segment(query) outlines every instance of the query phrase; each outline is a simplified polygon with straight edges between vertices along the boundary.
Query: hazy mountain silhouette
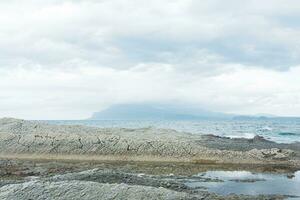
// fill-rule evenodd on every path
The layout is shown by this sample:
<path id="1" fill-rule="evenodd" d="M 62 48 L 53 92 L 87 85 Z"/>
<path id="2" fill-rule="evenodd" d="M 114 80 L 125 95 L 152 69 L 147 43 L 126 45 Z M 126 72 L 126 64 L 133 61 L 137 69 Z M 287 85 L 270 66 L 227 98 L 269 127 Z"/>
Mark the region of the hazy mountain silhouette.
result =
<path id="1" fill-rule="evenodd" d="M 144 120 L 167 119 L 178 120 L 191 119 L 231 119 L 234 115 L 216 112 L 213 112 L 196 107 L 192 106 L 175 105 L 163 104 L 120 104 L 118 105 L 114 105 L 100 112 L 94 113 L 90 119 L 95 120 L 138 120 Z"/>

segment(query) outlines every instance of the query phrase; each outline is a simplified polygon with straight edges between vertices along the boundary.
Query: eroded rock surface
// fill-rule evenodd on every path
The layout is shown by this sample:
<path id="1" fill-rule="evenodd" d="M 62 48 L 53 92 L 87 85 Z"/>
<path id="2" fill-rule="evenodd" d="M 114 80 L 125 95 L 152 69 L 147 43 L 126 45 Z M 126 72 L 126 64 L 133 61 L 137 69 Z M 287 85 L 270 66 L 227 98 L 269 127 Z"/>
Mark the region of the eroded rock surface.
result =
<path id="1" fill-rule="evenodd" d="M 91 199 L 112 199 L 116 200 L 133 199 L 170 199 L 168 200 L 177 199 L 193 199 L 187 194 L 173 191 L 162 188 L 158 188 L 138 186 L 132 186 L 125 184 L 103 184 L 94 182 L 82 181 L 65 181 L 51 182 L 33 181 L 20 184 L 15 184 L 4 186 L 0 188 L 0 199 L 12 200 L 21 199 L 27 199 L 25 200 L 33 199 L 40 200 L 38 199 L 49 200 L 55 199 L 57 200 L 74 199 L 72 200 Z"/>
<path id="2" fill-rule="evenodd" d="M 155 176 L 143 174 L 134 174 L 118 172 L 111 170 L 104 170 L 95 169 L 79 172 L 75 172 L 62 175 L 58 175 L 51 177 L 29 179 L 25 182 L 14 184 L 10 184 L 0 187 L 0 199 L 11 200 L 19 199 L 22 200 L 37 199 L 35 200 L 70 199 L 90 200 L 93 199 L 135 199 L 140 200 L 145 199 L 173 199 L 194 200 L 198 199 L 207 200 L 270 200 L 283 199 L 286 197 L 282 195 L 261 195 L 257 196 L 243 195 L 234 195 L 222 196 L 202 190 L 185 187 L 177 187 L 183 185 L 182 182 L 184 177 L 172 177 Z M 215 180 L 202 180 L 205 181 L 211 181 L 215 182 Z"/>
<path id="3" fill-rule="evenodd" d="M 79 126 L 52 125 L 36 122 L 5 118 L 0 120 L 0 153 L 5 156 L 14 155 L 25 155 L 49 158 L 57 156 L 61 158 L 84 159 L 99 159 L 132 160 L 152 161 L 155 160 L 163 161 L 167 160 L 172 161 L 183 161 L 201 163 L 252 163 L 281 164 L 299 166 L 299 145 L 293 144 L 289 145 L 285 144 L 279 144 L 257 137 L 250 139 L 232 139 L 208 135 L 196 135 L 187 133 L 183 133 L 172 130 L 148 128 L 136 129 L 112 128 L 98 128 Z"/>

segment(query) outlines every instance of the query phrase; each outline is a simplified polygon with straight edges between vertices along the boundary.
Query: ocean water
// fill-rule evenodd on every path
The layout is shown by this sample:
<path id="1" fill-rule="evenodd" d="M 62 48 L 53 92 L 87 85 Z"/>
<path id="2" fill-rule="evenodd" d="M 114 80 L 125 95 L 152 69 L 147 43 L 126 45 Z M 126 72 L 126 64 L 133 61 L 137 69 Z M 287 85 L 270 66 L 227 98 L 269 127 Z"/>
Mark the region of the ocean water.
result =
<path id="1" fill-rule="evenodd" d="M 241 137 L 242 138 L 252 138 L 256 135 L 262 136 L 270 140 L 281 143 L 287 143 L 300 142 L 300 119 L 268 119 L 264 120 L 185 120 L 181 121 L 177 120 L 58 120 L 46 121 L 51 124 L 80 125 L 85 125 L 89 126 L 110 128 L 110 127 L 133 128 L 141 128 L 150 127 L 172 129 L 179 131 L 189 132 L 195 134 L 211 134 L 235 138 Z"/>

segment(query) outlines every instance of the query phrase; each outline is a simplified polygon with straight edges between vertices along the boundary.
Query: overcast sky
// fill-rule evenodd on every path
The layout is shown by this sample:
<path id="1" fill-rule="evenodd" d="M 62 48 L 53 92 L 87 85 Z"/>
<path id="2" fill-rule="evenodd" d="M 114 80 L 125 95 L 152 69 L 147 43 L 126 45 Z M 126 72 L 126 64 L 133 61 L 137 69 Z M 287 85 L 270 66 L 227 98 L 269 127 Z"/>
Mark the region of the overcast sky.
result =
<path id="1" fill-rule="evenodd" d="M 266 113 L 289 116 L 300 116 L 300 1 L 292 0 L 164 0 L 42 0 L 0 0 L 0 117 L 13 117 L 29 119 L 82 119 L 113 104 L 151 102 L 171 103 L 176 102 L 198 106 L 208 110 L 244 114 Z"/>

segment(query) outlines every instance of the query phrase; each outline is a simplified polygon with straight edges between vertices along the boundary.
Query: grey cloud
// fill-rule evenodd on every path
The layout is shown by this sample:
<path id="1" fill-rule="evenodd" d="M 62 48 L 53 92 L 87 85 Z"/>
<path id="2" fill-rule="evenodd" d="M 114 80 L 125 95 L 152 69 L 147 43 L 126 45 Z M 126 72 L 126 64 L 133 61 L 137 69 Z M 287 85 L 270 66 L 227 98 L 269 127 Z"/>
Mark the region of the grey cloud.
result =
<path id="1" fill-rule="evenodd" d="M 34 0 L 0 1 L 0 96 L 5 97 L 1 99 L 0 116 L 12 115 L 27 118 L 84 118 L 96 111 L 115 103 L 150 102 L 170 102 L 174 101 L 195 104 L 220 111 L 249 113 L 254 112 L 295 115 L 300 112 L 299 101 L 300 32 L 299 19 L 300 2 L 292 0 L 268 0 L 264 1 L 254 0 L 245 1 L 235 0 L 184 0 L 155 0 L 151 1 L 141 0 L 104 0 L 100 1 L 92 0 L 40 1 Z"/>
<path id="2" fill-rule="evenodd" d="M 245 2 L 232 0 L 225 3 L 217 0 L 209 1 L 154 1 L 145 3 L 144 1 L 114 1 L 62 1 L 53 2 L 49 1 L 45 4 L 41 4 L 34 1 L 30 3 L 24 1 L 20 6 L 1 2 L 6 5 L 8 10 L 3 13 L 9 20 L 1 20 L 0 52 L 2 56 L 1 66 L 19 65 L 11 60 L 18 61 L 23 65 L 33 63 L 40 66 L 49 67 L 65 65 L 74 65 L 75 60 L 95 66 L 103 66 L 117 68 L 131 67 L 139 63 L 154 62 L 173 63 L 159 56 L 166 52 L 178 56 L 182 63 L 197 63 L 198 58 L 194 57 L 194 51 L 205 49 L 214 56 L 222 57 L 225 64 L 231 63 L 275 69 L 287 69 L 292 66 L 298 65 L 300 61 L 299 48 L 299 30 L 295 25 L 295 20 L 300 18 L 294 11 L 300 4 L 294 1 L 284 2 L 277 0 L 260 2 L 256 0 Z M 274 23 L 279 19 L 283 19 L 278 23 Z M 288 18 L 294 18 L 293 22 Z"/>

